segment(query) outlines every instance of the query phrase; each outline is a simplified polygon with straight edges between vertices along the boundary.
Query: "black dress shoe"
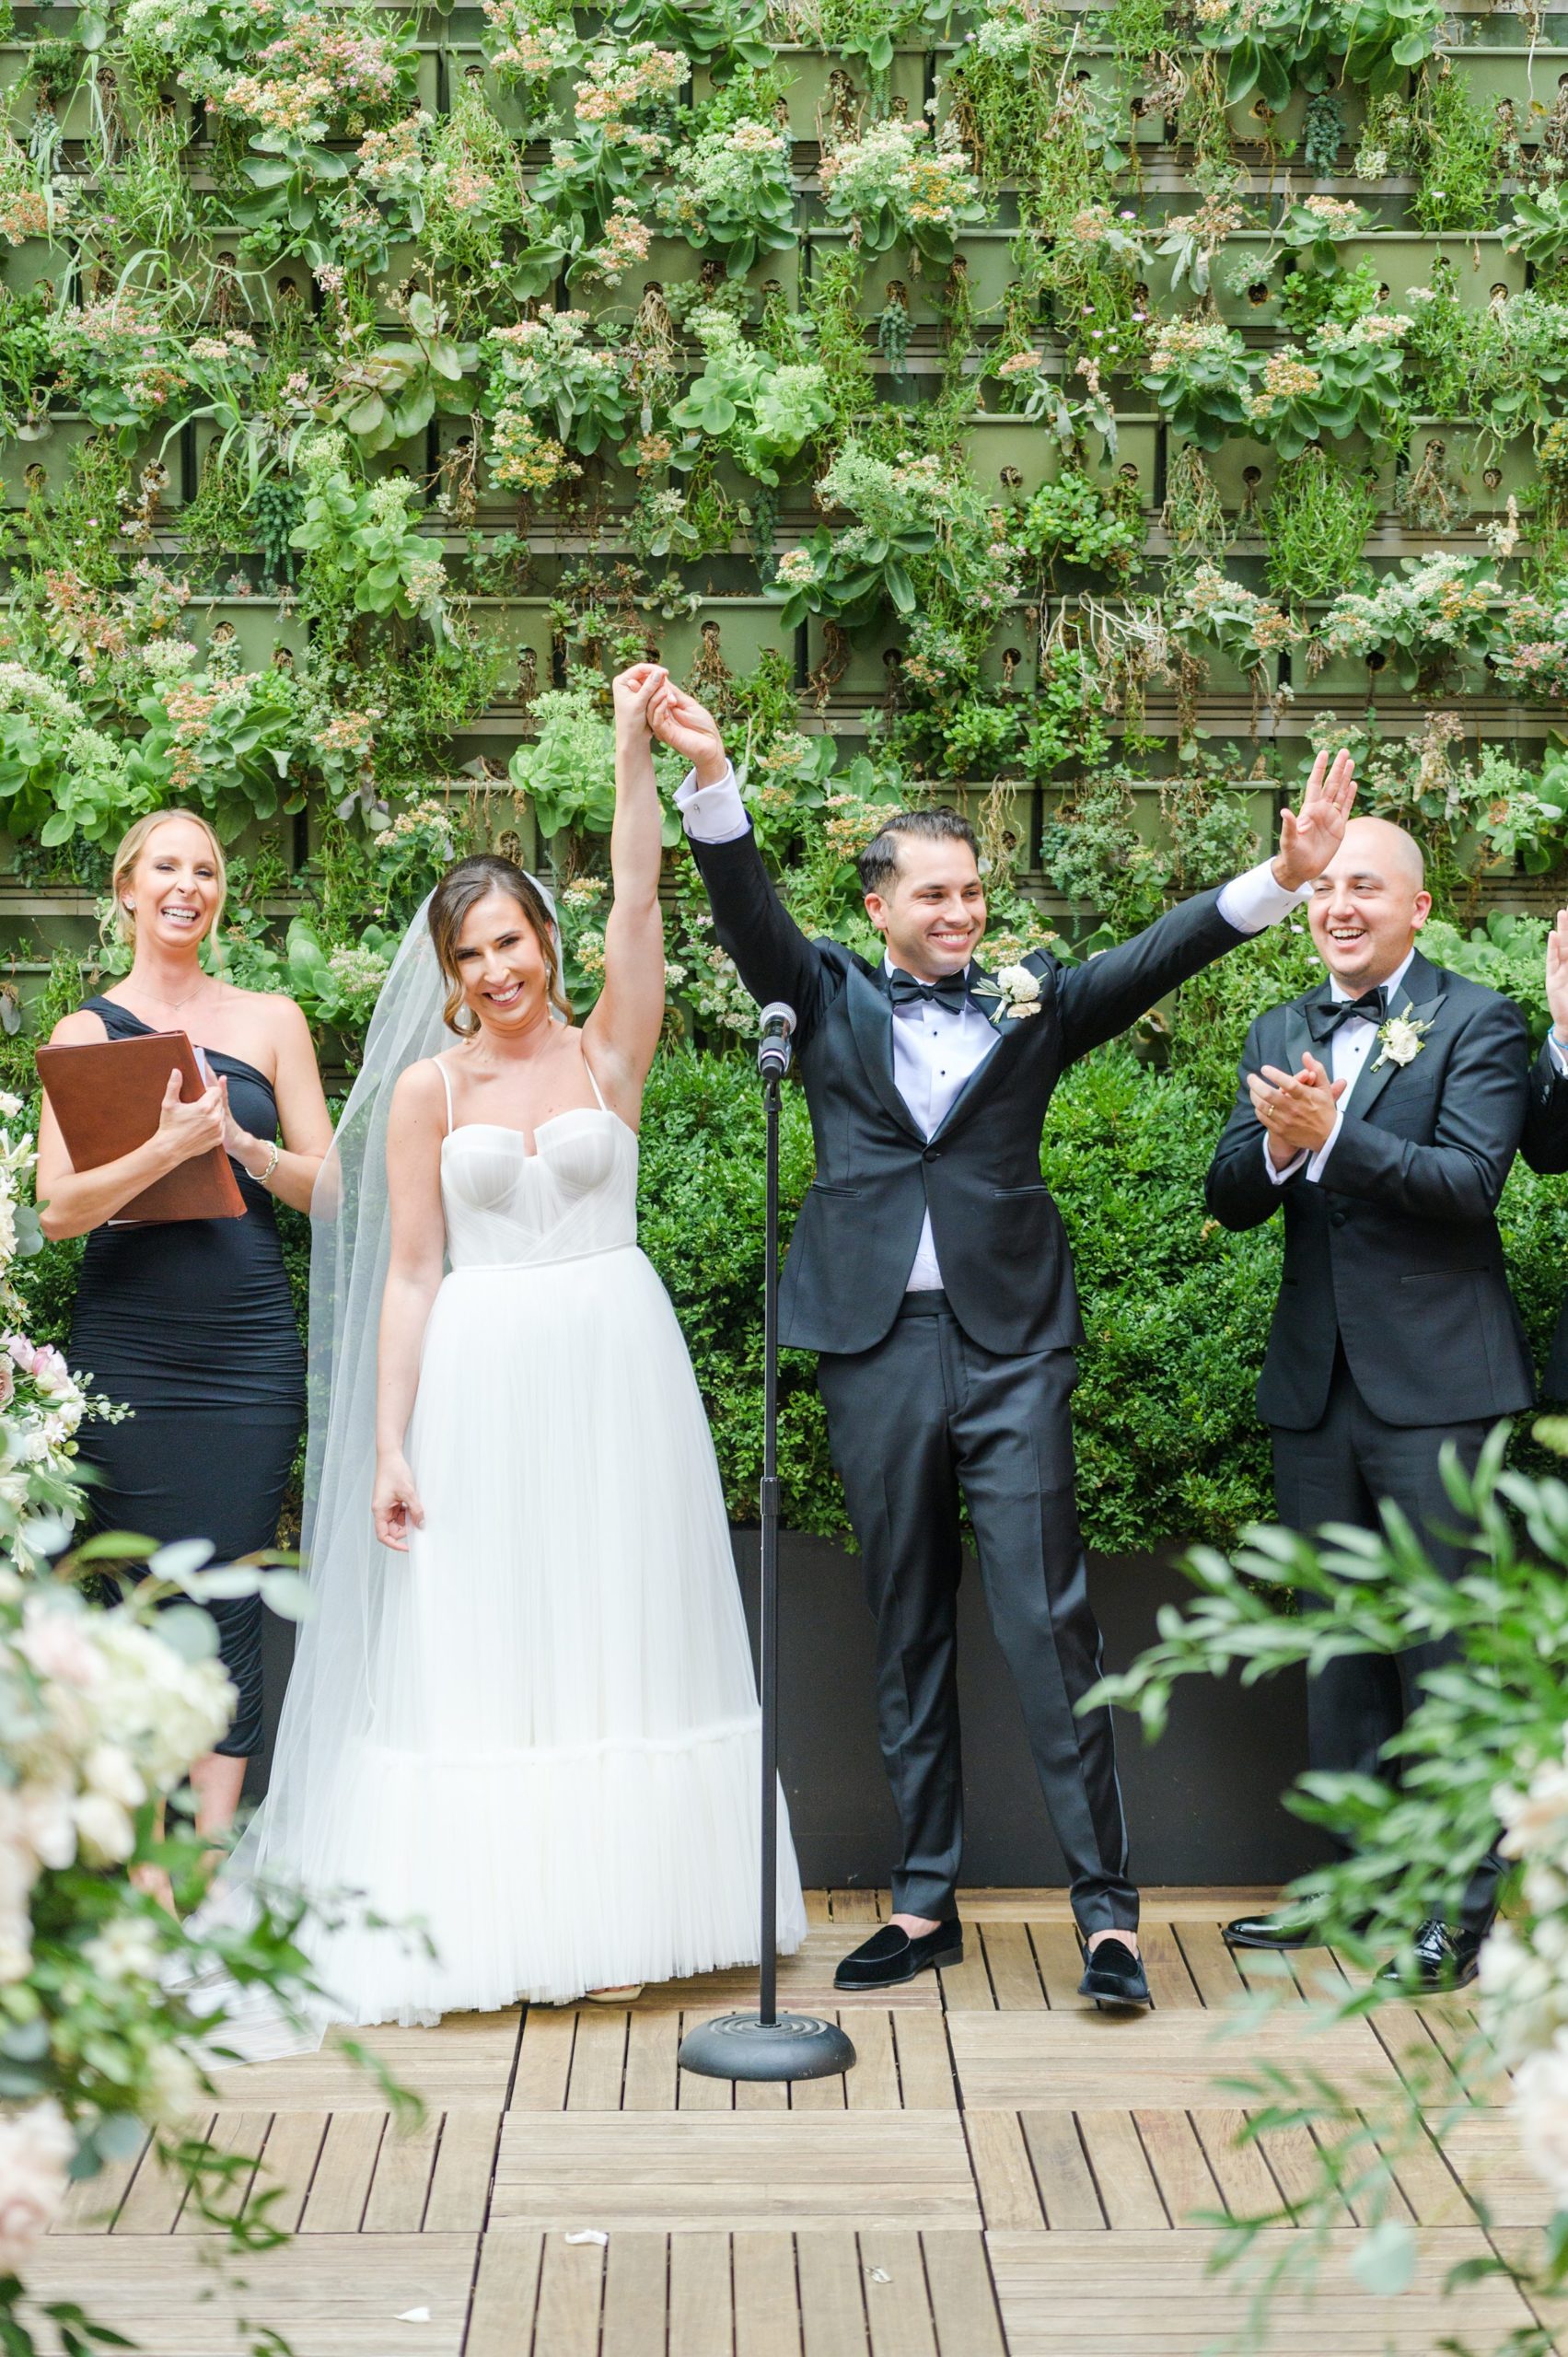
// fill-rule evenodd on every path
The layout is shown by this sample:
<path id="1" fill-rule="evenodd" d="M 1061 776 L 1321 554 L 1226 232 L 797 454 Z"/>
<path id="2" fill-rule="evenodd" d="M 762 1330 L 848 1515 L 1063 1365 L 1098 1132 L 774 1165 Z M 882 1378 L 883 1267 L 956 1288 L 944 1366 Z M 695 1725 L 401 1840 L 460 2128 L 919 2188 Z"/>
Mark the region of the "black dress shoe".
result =
<path id="1" fill-rule="evenodd" d="M 833 1987 L 845 1991 L 873 1991 L 903 1983 L 925 1969 L 961 1963 L 964 1951 L 961 1923 L 956 1919 L 941 1923 L 930 1933 L 913 1936 L 896 1925 L 885 1925 L 838 1964 Z"/>
<path id="2" fill-rule="evenodd" d="M 1479 1956 L 1483 1933 L 1452 1930 L 1439 1919 L 1428 1919 L 1419 1929 L 1409 1953 L 1388 1963 L 1377 1976 L 1379 1984 L 1402 1986 L 1416 1997 L 1451 1991 L 1467 1986 L 1477 1979 Z"/>
<path id="3" fill-rule="evenodd" d="M 1153 2004 L 1143 1963 L 1135 1951 L 1119 1937 L 1102 1939 L 1086 1956 L 1078 1994 L 1092 1998 L 1100 2005 L 1134 2007 Z"/>
<path id="4" fill-rule="evenodd" d="M 1229 1947 L 1280 1953 L 1324 1944 L 1322 1934 L 1312 1919 L 1300 1916 L 1275 1916 L 1265 1914 L 1234 1919 L 1223 1927 L 1223 1937 Z"/>

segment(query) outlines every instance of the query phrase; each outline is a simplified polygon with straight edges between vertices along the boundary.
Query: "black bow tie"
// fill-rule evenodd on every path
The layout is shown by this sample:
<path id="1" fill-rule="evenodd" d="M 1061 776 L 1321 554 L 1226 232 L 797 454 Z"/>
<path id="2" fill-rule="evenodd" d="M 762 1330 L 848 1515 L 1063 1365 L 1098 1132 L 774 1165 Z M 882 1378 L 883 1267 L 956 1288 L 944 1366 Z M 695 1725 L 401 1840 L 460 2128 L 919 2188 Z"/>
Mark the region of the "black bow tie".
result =
<path id="1" fill-rule="evenodd" d="M 1321 1045 L 1330 1041 L 1342 1025 L 1353 1018 L 1367 1020 L 1375 1026 L 1382 1025 L 1387 1014 L 1387 992 L 1382 985 L 1356 999 L 1320 1004 L 1307 1009 L 1308 1028 L 1316 1043 Z"/>
<path id="2" fill-rule="evenodd" d="M 900 969 L 893 968 L 887 974 L 888 994 L 894 1008 L 917 1001 L 938 1004 L 952 1012 L 961 1012 L 969 1000 L 970 986 L 967 972 L 947 977 L 935 982 L 922 981 Z"/>

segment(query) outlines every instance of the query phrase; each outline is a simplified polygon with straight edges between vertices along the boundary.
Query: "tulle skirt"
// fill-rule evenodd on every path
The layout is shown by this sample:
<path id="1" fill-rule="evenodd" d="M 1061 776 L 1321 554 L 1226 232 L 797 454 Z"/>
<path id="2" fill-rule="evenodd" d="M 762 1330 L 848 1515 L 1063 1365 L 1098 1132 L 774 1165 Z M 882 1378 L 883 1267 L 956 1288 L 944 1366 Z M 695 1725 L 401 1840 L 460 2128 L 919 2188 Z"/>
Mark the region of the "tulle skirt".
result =
<path id="1" fill-rule="evenodd" d="M 759 1720 L 752 1665 L 712 1442 L 683 1339 L 660 1282 L 638 1248 L 538 1265 L 458 1269 L 442 1283 L 427 1328 L 408 1453 L 425 1516 L 406 1557 L 389 1558 L 368 1679 L 369 1733 L 344 1751 L 328 1818 L 312 1827 L 312 1880 L 353 1889 L 398 1933 L 351 1921 L 311 1945 L 343 2019 L 425 2024 L 450 2011 L 570 2000 L 595 1987 L 669 1980 L 758 1958 Z M 791 1952 L 806 1932 L 798 1876 L 781 1802 L 779 1946 Z"/>

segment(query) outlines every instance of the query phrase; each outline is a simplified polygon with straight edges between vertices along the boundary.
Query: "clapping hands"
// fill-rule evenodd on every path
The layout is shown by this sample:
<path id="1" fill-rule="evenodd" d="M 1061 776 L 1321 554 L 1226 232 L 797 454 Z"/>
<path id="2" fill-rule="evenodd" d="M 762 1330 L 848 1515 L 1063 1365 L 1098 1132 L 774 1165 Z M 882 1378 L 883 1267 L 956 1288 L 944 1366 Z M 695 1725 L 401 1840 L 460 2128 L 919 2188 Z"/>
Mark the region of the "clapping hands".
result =
<path id="1" fill-rule="evenodd" d="M 1309 1052 L 1305 1054 L 1301 1073 L 1294 1075 L 1272 1065 L 1264 1065 L 1259 1074 L 1248 1074 L 1247 1082 L 1254 1109 L 1267 1134 L 1269 1155 L 1276 1169 L 1284 1169 L 1300 1154 L 1319 1152 L 1332 1133 L 1339 1102 L 1349 1082 L 1331 1080 L 1324 1065 Z"/>

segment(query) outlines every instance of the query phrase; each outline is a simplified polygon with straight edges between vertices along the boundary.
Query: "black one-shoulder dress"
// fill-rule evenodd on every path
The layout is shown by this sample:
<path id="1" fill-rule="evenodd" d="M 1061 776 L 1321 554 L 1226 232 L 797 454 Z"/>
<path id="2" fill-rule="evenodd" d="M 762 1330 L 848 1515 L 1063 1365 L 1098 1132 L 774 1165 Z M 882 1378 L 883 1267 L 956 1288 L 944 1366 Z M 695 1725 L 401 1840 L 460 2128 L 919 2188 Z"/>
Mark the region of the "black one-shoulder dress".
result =
<path id="1" fill-rule="evenodd" d="M 272 1545 L 305 1413 L 305 1368 L 272 1196 L 235 1163 L 246 1206 L 245 1217 L 93 1230 L 79 1271 L 70 1348 L 72 1367 L 93 1377 L 93 1388 L 135 1411 L 121 1423 L 86 1422 L 79 1434 L 80 1454 L 98 1477 L 87 1492 L 92 1527 L 136 1533 L 164 1543 L 191 1537 L 210 1539 L 219 1563 Z M 217 1750 L 248 1758 L 261 1742 L 261 1605 L 251 1596 L 213 1603 L 223 1663 L 239 1695 L 234 1723 Z M 206 1061 L 228 1084 L 229 1104 L 239 1125 L 269 1142 L 277 1134 L 276 1097 L 264 1074 L 243 1060 L 209 1048 Z M 153 1028 L 110 999 L 87 1001 L 112 1039 L 144 1034 Z"/>

